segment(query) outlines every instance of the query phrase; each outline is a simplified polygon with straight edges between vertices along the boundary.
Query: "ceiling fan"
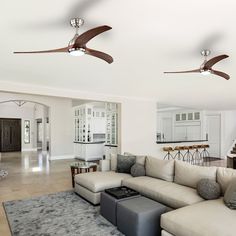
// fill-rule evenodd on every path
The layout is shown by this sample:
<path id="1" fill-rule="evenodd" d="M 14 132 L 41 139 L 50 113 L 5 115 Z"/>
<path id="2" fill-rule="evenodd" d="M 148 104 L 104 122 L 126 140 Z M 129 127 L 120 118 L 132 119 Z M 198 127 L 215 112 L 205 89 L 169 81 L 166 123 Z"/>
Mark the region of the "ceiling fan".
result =
<path id="1" fill-rule="evenodd" d="M 113 58 L 109 55 L 103 52 L 88 48 L 86 45 L 91 39 L 100 34 L 111 29 L 113 29 L 109 26 L 105 25 L 94 28 L 89 30 L 85 32 L 80 35 L 78 33 L 79 28 L 84 24 L 84 20 L 80 18 L 74 18 L 70 20 L 70 22 L 71 26 L 75 28 L 76 32 L 74 36 L 70 41 L 67 47 L 49 50 L 39 51 L 33 51 L 13 52 L 16 54 L 22 54 L 43 53 L 53 53 L 64 52 L 74 56 L 81 56 L 85 54 L 99 58 L 105 61 L 109 64 L 113 62 Z"/>
<path id="2" fill-rule="evenodd" d="M 200 73 L 204 75 L 214 74 L 218 76 L 222 77 L 227 80 L 231 79 L 229 78 L 231 77 L 227 74 L 223 72 L 212 69 L 213 66 L 220 61 L 229 57 L 230 56 L 226 55 L 225 54 L 214 57 L 208 60 L 207 59 L 207 58 L 210 54 L 211 53 L 210 50 L 204 50 L 200 53 L 205 57 L 205 59 L 202 65 L 201 65 L 199 69 L 192 70 L 186 71 L 167 72 L 163 72 L 166 74 L 173 73 Z"/>

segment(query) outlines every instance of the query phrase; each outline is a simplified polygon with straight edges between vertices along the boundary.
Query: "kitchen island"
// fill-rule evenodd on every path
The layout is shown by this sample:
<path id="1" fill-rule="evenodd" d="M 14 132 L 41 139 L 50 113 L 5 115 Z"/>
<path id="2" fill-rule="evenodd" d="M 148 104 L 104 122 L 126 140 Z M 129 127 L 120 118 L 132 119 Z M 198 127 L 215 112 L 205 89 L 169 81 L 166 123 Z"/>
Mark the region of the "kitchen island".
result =
<path id="1" fill-rule="evenodd" d="M 105 141 L 84 142 L 82 142 L 74 141 L 74 148 L 75 158 L 77 158 L 81 160 L 88 161 L 100 160 L 103 159 L 104 151 L 104 147 Z"/>

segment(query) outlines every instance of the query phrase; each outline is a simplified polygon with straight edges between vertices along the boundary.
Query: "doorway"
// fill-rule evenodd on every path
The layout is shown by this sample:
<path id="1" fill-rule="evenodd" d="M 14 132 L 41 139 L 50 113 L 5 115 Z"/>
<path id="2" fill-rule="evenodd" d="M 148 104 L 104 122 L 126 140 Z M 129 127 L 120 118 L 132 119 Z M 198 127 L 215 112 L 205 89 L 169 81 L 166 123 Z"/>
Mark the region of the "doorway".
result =
<path id="1" fill-rule="evenodd" d="M 15 119 L 1 118 L 0 121 L 0 152 L 14 152 L 21 151 L 21 119 Z"/>
<path id="2" fill-rule="evenodd" d="M 219 114 L 215 114 L 217 115 L 207 115 L 207 124 L 208 142 L 210 147 L 209 148 L 210 157 L 214 157 L 219 158 L 221 157 L 221 115 Z"/>

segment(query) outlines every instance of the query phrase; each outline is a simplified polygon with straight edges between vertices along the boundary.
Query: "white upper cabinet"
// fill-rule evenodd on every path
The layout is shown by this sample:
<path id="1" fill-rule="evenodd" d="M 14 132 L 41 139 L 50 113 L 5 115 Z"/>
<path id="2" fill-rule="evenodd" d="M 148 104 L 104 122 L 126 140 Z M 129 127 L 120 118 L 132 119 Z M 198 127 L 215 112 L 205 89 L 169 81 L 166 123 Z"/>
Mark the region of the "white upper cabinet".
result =
<path id="1" fill-rule="evenodd" d="M 202 113 L 198 112 L 186 112 L 182 113 L 176 113 L 175 116 L 175 120 L 176 122 L 191 121 L 197 121 L 201 119 L 201 115 L 200 114 Z"/>

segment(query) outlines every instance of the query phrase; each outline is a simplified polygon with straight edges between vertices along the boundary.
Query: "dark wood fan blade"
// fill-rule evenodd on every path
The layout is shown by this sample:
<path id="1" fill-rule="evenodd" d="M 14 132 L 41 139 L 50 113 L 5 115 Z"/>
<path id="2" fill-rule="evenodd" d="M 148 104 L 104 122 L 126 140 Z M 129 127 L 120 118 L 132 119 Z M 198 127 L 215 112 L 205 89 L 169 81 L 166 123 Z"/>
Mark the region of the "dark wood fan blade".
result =
<path id="1" fill-rule="evenodd" d="M 211 70 L 211 73 L 219 76 L 225 78 L 223 79 L 229 80 L 230 78 L 231 77 L 227 74 L 223 72 L 214 70 Z"/>
<path id="2" fill-rule="evenodd" d="M 86 51 L 85 53 L 92 56 L 99 58 L 105 61 L 110 64 L 113 62 L 113 58 L 109 55 L 103 52 L 87 48 L 86 47 Z"/>
<path id="3" fill-rule="evenodd" d="M 102 33 L 111 29 L 113 29 L 109 26 L 104 25 L 104 26 L 97 27 L 89 30 L 85 32 L 78 37 L 75 42 L 75 46 L 78 47 L 84 47 L 87 43 L 89 41 L 96 36 Z"/>
<path id="4" fill-rule="evenodd" d="M 164 72 L 165 74 L 169 74 L 182 73 L 200 73 L 200 69 L 194 69 L 196 70 L 183 71 L 169 72 Z"/>
<path id="5" fill-rule="evenodd" d="M 229 57 L 228 55 L 222 55 L 215 57 L 207 61 L 204 65 L 205 68 L 209 69 L 213 68 L 211 67 L 213 66 L 220 61 Z"/>
<path id="6" fill-rule="evenodd" d="M 68 52 L 68 51 L 70 47 L 66 47 L 64 48 L 54 49 L 50 50 L 38 51 L 28 51 L 18 52 L 14 52 L 14 54 L 26 54 L 41 53 L 51 53 L 64 52 Z"/>

